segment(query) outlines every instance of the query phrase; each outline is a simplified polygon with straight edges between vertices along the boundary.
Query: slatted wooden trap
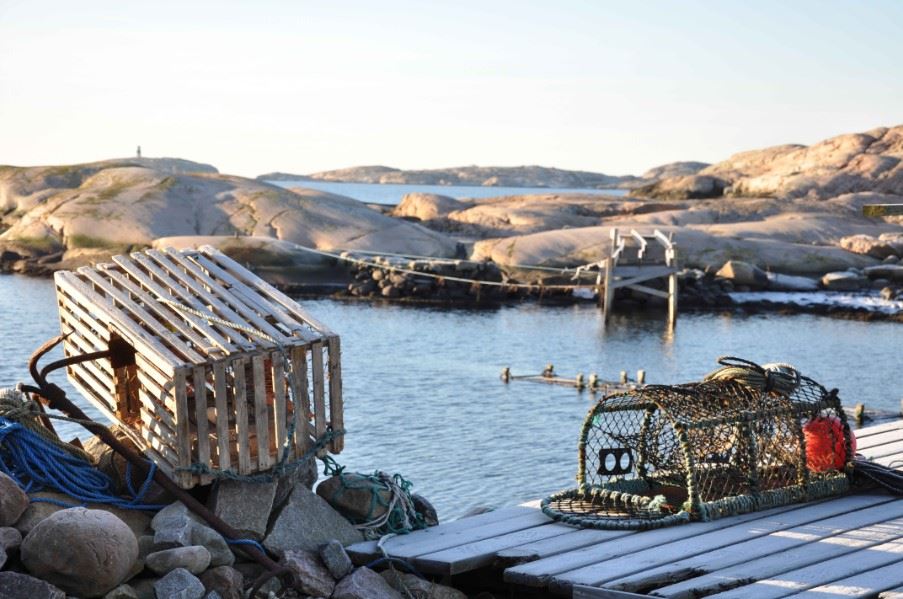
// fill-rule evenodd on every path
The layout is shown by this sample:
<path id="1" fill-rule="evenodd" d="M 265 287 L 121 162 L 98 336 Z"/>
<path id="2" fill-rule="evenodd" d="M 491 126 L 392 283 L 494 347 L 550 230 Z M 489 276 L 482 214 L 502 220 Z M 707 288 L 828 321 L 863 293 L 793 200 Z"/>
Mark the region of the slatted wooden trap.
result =
<path id="1" fill-rule="evenodd" d="M 218 472 L 229 471 L 243 475 L 269 470 L 281 459 L 297 459 L 312 447 L 315 440 L 343 427 L 340 339 L 292 300 L 214 248 L 206 246 L 197 251 L 153 250 L 115 257 L 111 263 L 56 274 L 55 280 L 65 355 L 70 356 L 112 349 L 112 357 L 69 366 L 68 379 L 104 414 L 127 427 L 142 442 L 144 451 L 184 488 L 209 482 Z M 320 452 L 340 453 L 343 439 L 338 435 Z"/>

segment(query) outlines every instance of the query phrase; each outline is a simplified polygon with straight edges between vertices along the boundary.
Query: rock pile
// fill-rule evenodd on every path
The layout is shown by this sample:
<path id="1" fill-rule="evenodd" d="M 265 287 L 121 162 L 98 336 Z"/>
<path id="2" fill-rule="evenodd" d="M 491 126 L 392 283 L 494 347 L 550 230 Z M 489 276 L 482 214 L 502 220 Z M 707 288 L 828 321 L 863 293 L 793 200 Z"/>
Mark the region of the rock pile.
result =
<path id="1" fill-rule="evenodd" d="M 389 258 L 377 258 L 372 264 L 354 264 L 354 281 L 348 285 L 346 295 L 364 298 L 411 299 L 454 302 L 493 301 L 520 296 L 523 292 L 516 289 L 492 285 L 480 285 L 479 281 L 496 282 L 507 282 L 507 277 L 493 261 L 446 260 L 404 260 Z M 464 279 L 476 282 L 465 282 L 444 277 Z M 400 269 L 414 272 L 400 272 Z"/>
<path id="2" fill-rule="evenodd" d="M 265 570 L 241 551 L 243 545 L 254 541 L 293 573 L 298 586 L 293 590 L 283 589 L 291 597 L 331 597 L 335 599 L 401 599 L 409 588 L 424 596 L 463 599 L 467 596 L 451 588 L 418 579 L 412 580 L 390 569 L 384 576 L 366 567 L 355 567 L 343 546 L 363 540 L 364 535 L 347 520 L 344 512 L 365 509 L 353 502 L 334 507 L 311 489 L 316 481 L 316 471 L 300 470 L 272 482 L 225 480 L 192 491 L 222 519 L 245 536 L 240 544 L 222 536 L 180 502 L 171 502 L 153 515 L 92 504 L 87 507 L 64 507 L 74 501 L 58 493 L 45 492 L 28 495 L 9 477 L 0 471 L 0 599 L 63 599 L 103 597 L 107 599 L 246 599 L 248 590 Z M 281 592 L 283 581 L 275 577 L 265 583 L 258 598 Z M 417 503 L 427 520 L 436 524 L 435 512 L 426 500 L 418 496 Z M 370 496 L 358 498 L 369 506 Z"/>

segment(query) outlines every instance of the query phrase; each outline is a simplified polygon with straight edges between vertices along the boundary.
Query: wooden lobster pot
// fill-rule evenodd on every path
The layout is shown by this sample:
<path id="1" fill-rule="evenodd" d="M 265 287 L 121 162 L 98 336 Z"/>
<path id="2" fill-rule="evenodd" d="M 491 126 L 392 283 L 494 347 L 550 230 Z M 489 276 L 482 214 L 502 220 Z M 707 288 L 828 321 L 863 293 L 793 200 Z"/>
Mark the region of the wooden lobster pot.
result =
<path id="1" fill-rule="evenodd" d="M 315 440 L 343 428 L 339 337 L 308 314 L 297 303 L 214 248 L 207 246 L 195 251 L 150 250 L 112 258 L 113 262 L 55 274 L 60 321 L 67 357 L 111 349 L 112 357 L 69 366 L 68 379 L 99 410 L 125 428 L 150 458 L 184 488 L 208 483 L 217 470 L 246 475 L 268 470 L 281 459 L 295 460 L 311 449 Z M 342 436 L 333 438 L 319 453 L 342 451 Z"/>

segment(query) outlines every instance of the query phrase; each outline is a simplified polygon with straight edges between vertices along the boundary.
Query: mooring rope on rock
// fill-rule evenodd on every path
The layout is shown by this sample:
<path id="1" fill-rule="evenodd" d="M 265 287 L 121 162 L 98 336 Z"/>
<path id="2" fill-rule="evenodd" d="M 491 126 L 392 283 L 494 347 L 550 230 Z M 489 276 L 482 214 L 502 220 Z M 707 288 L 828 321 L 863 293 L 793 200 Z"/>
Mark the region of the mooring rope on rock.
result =
<path id="1" fill-rule="evenodd" d="M 379 471 L 369 475 L 354 473 L 355 482 L 344 472 L 345 468 L 328 455 L 321 459 L 324 463 L 324 475 L 338 477 L 340 484 L 331 497 L 334 500 L 349 489 L 369 490 L 371 495 L 368 512 L 365 516 L 357 518 L 345 515 L 357 529 L 362 531 L 367 538 L 373 539 L 381 538 L 388 534 L 404 534 L 428 527 L 423 515 L 417 511 L 411 493 L 412 483 L 397 473 L 393 475 Z M 382 499 L 383 492 L 388 493 L 388 499 Z"/>

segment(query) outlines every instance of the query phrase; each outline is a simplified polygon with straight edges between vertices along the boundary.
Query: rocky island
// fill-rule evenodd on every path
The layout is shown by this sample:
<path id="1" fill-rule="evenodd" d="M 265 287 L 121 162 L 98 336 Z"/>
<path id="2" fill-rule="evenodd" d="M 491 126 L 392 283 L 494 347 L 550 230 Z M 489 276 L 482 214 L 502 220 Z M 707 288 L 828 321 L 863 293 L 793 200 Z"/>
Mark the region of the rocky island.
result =
<path id="1" fill-rule="evenodd" d="M 791 280 L 776 275 L 810 278 L 791 287 L 839 289 L 888 288 L 882 294 L 897 298 L 903 281 L 903 229 L 901 217 L 866 218 L 861 206 L 871 203 L 903 203 L 903 125 L 838 136 L 809 146 L 787 145 L 739 153 L 717 164 L 673 163 L 614 183 L 637 186 L 627 197 L 554 193 L 473 199 L 414 193 L 387 211 L 342 196 L 300 187 L 289 190 L 264 182 L 278 175 L 263 175 L 256 180 L 222 174 L 209 165 L 174 159 L 124 159 L 61 167 L 0 167 L 0 263 L 6 271 L 45 273 L 105 259 L 112 255 L 155 244 L 182 247 L 211 242 L 276 283 L 289 286 L 302 281 L 330 282 L 343 287 L 362 274 L 331 258 L 304 250 L 310 248 L 336 254 L 346 250 L 434 257 L 492 265 L 483 270 L 496 280 L 512 280 L 519 265 L 568 267 L 599 260 L 609 252 L 609 229 L 673 232 L 678 244 L 681 264 L 694 281 L 720 273 L 742 289 L 785 289 Z M 311 175 L 315 180 L 476 184 L 613 185 L 604 175 L 530 167 L 504 170 L 476 168 L 401 171 L 385 167 L 364 167 Z M 382 283 L 359 295 L 379 295 Z M 730 272 L 762 271 L 739 279 Z M 405 294 L 404 289 L 382 294 L 387 298 Z"/>
<path id="2" fill-rule="evenodd" d="M 272 181 L 301 180 L 378 184 L 482 186 L 493 187 L 537 187 L 582 189 L 593 188 L 607 189 L 618 188 L 629 189 L 650 184 L 664 177 L 692 175 L 709 165 L 699 162 L 678 162 L 654 168 L 641 176 L 615 176 L 592 172 L 568 170 L 538 166 L 493 167 L 468 166 L 438 169 L 416 170 L 405 170 L 384 166 L 364 166 L 319 172 L 307 175 L 297 175 L 276 172 L 258 176 L 257 180 Z"/>

